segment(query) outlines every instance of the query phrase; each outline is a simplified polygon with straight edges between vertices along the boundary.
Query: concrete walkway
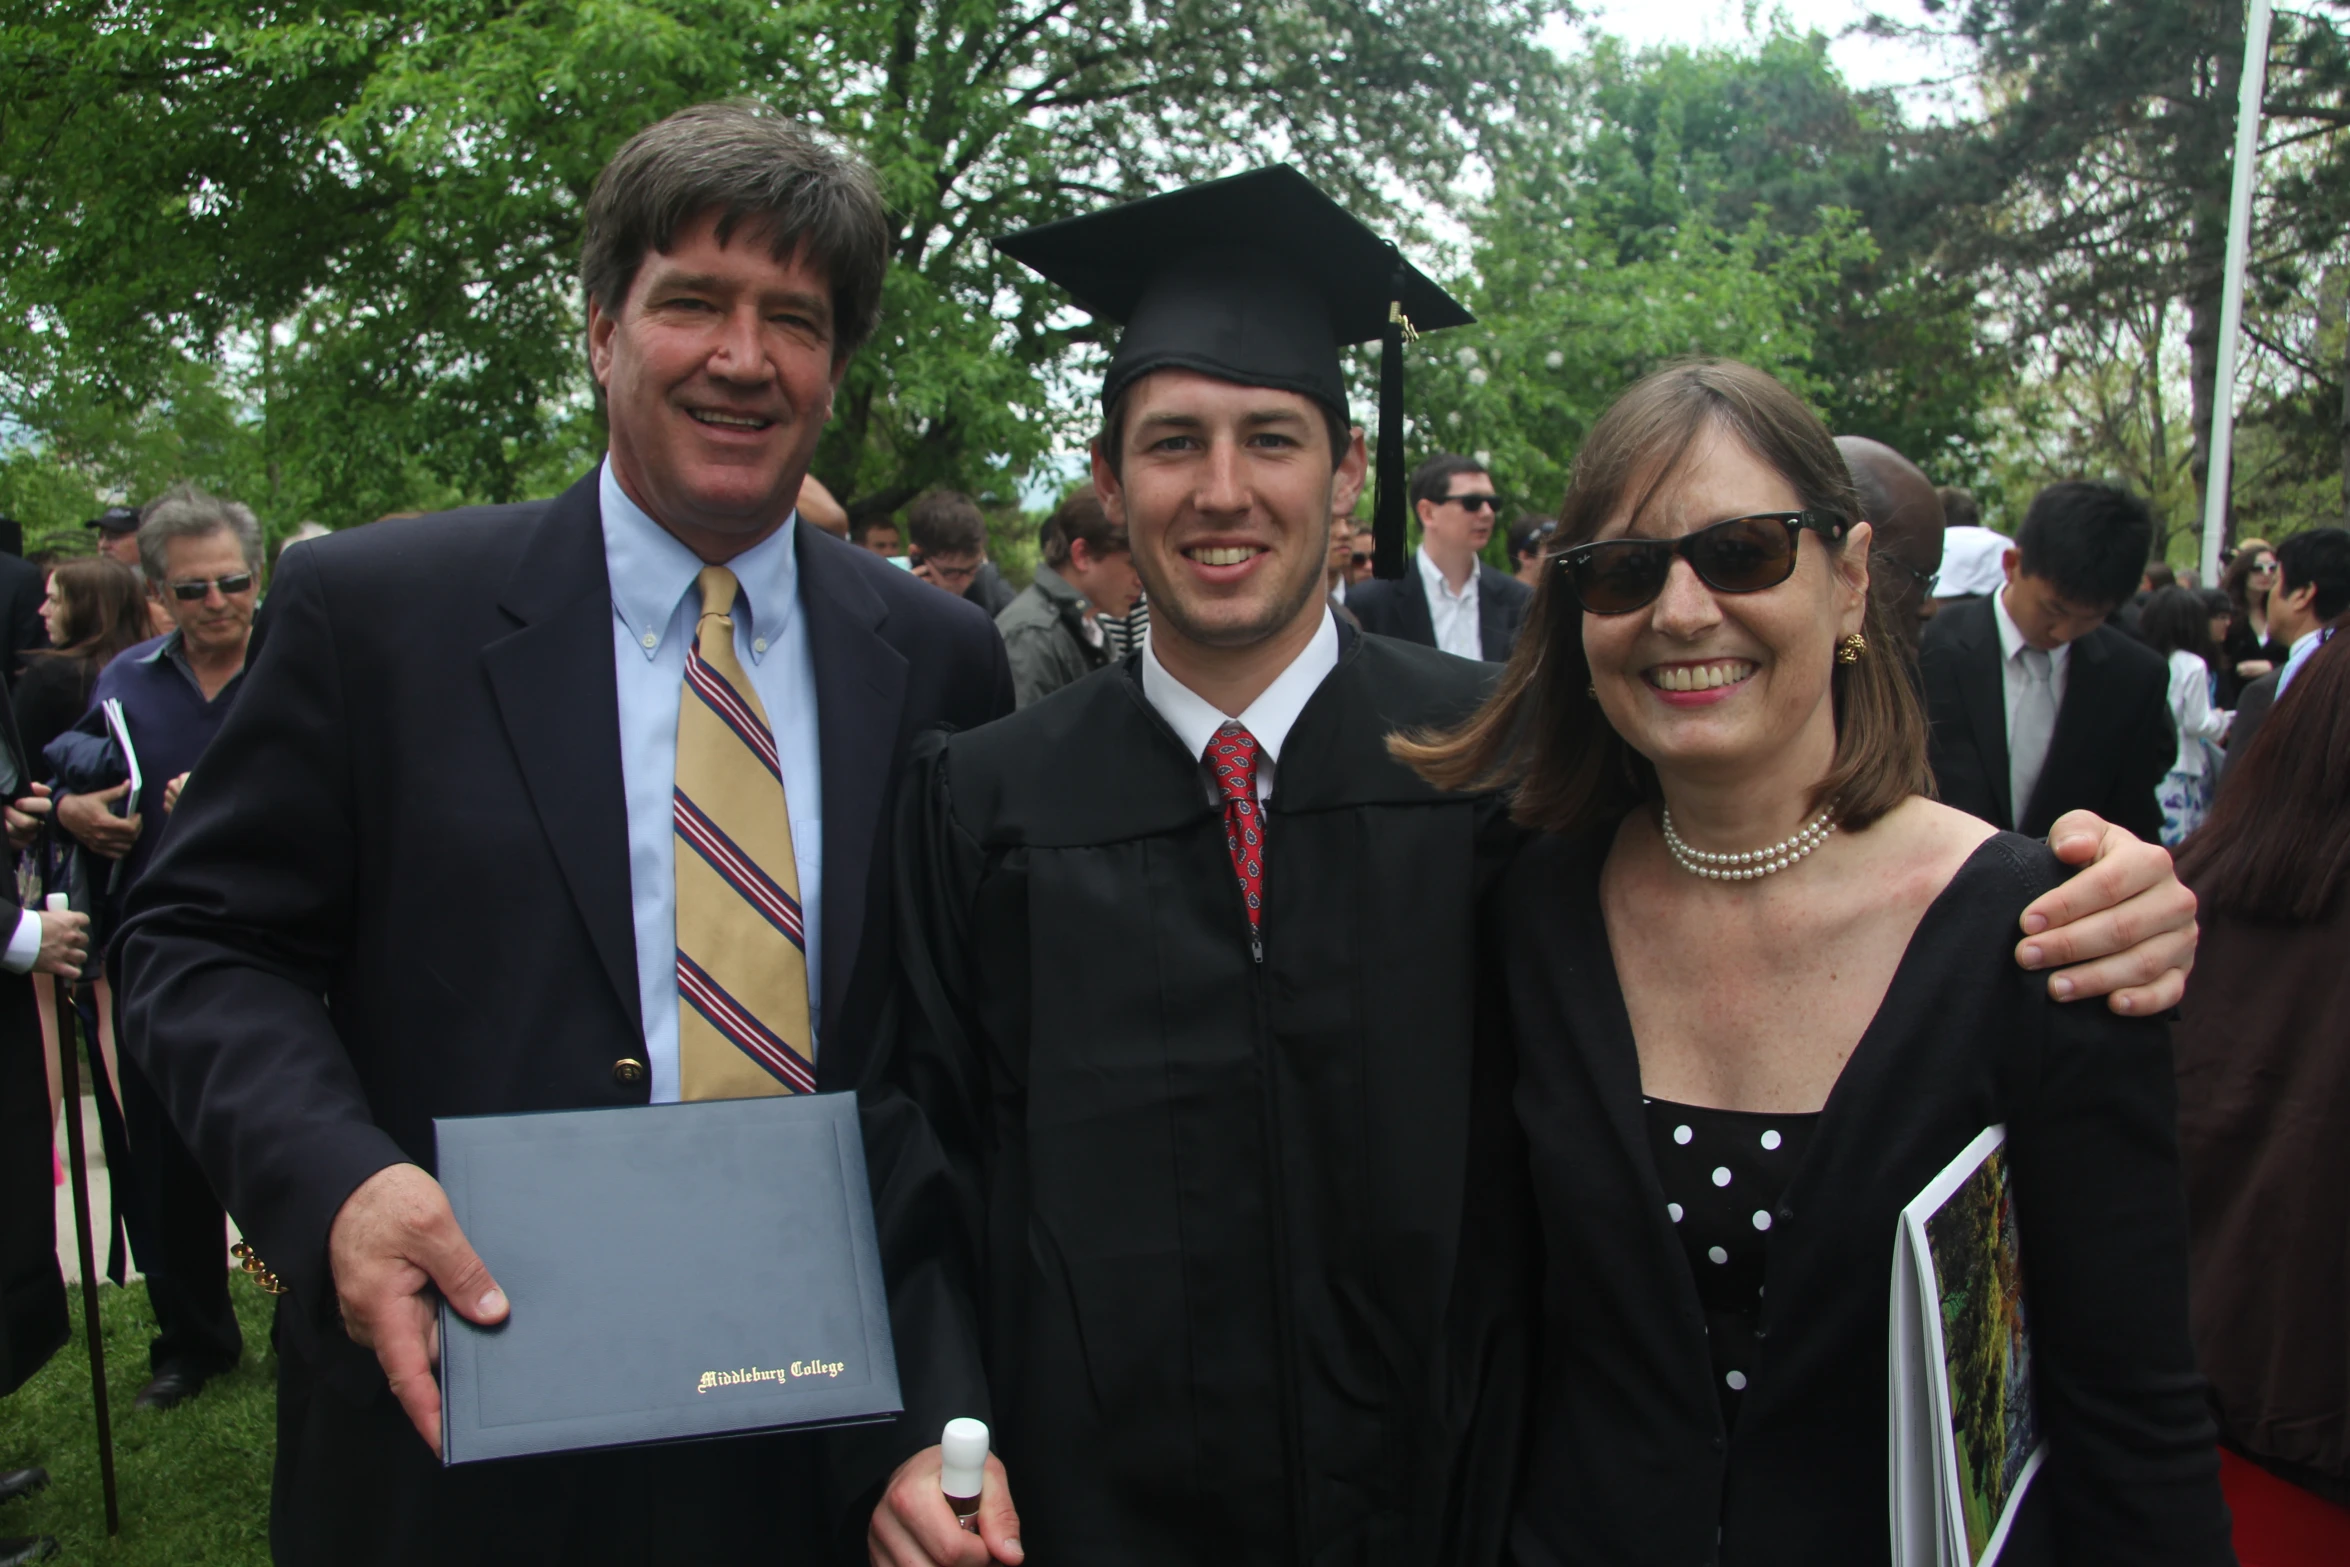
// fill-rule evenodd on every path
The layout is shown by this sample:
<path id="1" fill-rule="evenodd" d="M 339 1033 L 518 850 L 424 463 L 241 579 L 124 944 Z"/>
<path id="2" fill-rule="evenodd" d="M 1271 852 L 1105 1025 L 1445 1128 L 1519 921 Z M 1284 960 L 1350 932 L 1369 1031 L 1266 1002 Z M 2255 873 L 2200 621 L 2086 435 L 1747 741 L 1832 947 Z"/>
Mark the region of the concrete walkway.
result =
<path id="1" fill-rule="evenodd" d="M 88 1165 L 93 1257 L 102 1279 L 108 1250 L 111 1207 L 110 1185 L 94 1097 L 85 1094 L 80 1101 Z M 68 1286 L 78 1286 L 80 1275 L 71 1179 L 55 1186 L 57 1249 L 61 1268 Z M 237 1267 L 226 1248 L 240 1238 L 233 1219 L 228 1223 L 223 1252 L 224 1267 Z M 61 1161 L 69 1155 L 62 1121 L 56 1132 L 56 1151 Z M 141 1276 L 134 1267 L 127 1277 L 135 1280 Z"/>

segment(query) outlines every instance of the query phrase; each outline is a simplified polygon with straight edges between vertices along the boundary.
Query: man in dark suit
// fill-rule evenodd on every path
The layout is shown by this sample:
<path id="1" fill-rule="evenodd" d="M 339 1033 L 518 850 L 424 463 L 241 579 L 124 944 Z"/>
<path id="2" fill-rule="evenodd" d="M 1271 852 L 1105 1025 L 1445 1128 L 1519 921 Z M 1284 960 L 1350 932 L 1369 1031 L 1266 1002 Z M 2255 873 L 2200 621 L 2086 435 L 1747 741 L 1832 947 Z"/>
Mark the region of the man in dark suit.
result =
<path id="1" fill-rule="evenodd" d="M 1408 492 L 1422 529 L 1422 542 L 1405 577 L 1395 580 L 1365 579 L 1348 590 L 1346 602 L 1364 629 L 1474 659 L 1506 662 L 1525 620 L 1532 593 L 1526 585 L 1478 558 L 1495 526 L 1499 503 L 1489 474 L 1473 458 L 1445 453 L 1423 463 L 1412 475 Z"/>
<path id="2" fill-rule="evenodd" d="M 171 839 L 138 889 L 119 945 L 126 1038 L 251 1242 L 284 1284 L 272 1552 L 281 1563 L 813 1561 L 864 1531 L 859 1508 L 898 1459 L 936 1439 L 935 1411 L 908 1409 L 909 1439 L 767 1438 L 441 1468 L 431 1326 L 436 1294 L 478 1324 L 505 1318 L 494 1258 L 474 1254 L 431 1170 L 434 1117 L 777 1093 L 788 1080 L 866 1092 L 868 1161 L 881 1192 L 919 1123 L 891 1109 L 874 1053 L 890 971 L 889 818 L 902 756 L 919 731 L 987 722 L 1013 706 L 1005 653 L 985 616 L 854 546 L 797 523 L 792 505 L 849 356 L 873 330 L 889 228 L 871 171 L 802 126 L 744 107 L 702 106 L 642 132 L 603 171 L 586 211 L 582 264 L 590 355 L 609 418 L 608 460 L 554 501 L 392 521 L 314 541 L 286 556 L 258 633 L 246 693 L 182 795 Z M 678 990 L 689 924 L 748 941 L 777 929 L 679 850 L 690 762 L 773 806 L 749 821 L 777 851 L 760 873 L 797 891 L 806 919 L 769 971 L 790 973 L 756 1021 L 802 1059 L 780 1063 L 721 1033 Z M 723 656 L 761 738 L 720 759 L 688 744 L 680 690 Z M 884 1190 L 880 1240 L 894 1288 L 907 1243 Z M 900 1358 L 922 1352 L 922 1323 L 897 1321 Z"/>
<path id="3" fill-rule="evenodd" d="M 46 572 L 22 558 L 22 526 L 12 518 L 0 517 L 0 534 L 7 536 L 0 548 L 0 637 L 6 640 L 4 677 L 11 691 L 29 651 L 50 645 L 41 609 L 46 595 Z"/>
<path id="4" fill-rule="evenodd" d="M 2088 809 L 2152 842 L 2162 826 L 2156 789 L 2176 754 L 2165 659 L 2105 622 L 2139 582 L 2153 532 L 2147 503 L 2111 485 L 2067 481 L 2039 493 L 2004 560 L 2005 586 L 1980 600 L 1949 604 L 1927 625 L 1921 639 L 1920 672 L 1932 727 L 1930 758 L 1941 800 L 2002 827 L 2040 836 L 2068 809 Z"/>
<path id="5" fill-rule="evenodd" d="M 2312 654 L 2321 641 L 2320 631 L 2350 612 L 2350 532 L 2337 528 L 2316 528 L 2291 536 L 2276 547 L 2277 572 L 2269 600 L 2269 633 L 2291 650 L 2287 662 L 2252 681 L 2239 696 L 2221 777 L 2237 758 L 2247 753 L 2281 690 L 2289 685 L 2298 664 Z"/>

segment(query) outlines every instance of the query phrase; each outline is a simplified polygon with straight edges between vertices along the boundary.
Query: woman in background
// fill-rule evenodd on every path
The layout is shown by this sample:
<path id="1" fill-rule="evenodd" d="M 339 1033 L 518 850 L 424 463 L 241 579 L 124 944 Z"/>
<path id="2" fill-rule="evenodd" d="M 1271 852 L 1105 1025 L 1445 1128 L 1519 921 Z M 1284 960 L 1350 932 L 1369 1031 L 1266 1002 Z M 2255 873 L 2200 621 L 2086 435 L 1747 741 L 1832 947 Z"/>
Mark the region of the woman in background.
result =
<path id="1" fill-rule="evenodd" d="M 2061 877 L 2050 850 L 1929 800 L 1923 717 L 1868 578 L 1869 529 L 1830 433 L 1786 386 L 1744 365 L 1696 362 L 1650 375 L 1605 413 L 1577 453 L 1547 579 L 1495 697 L 1458 733 L 1396 748 L 1441 787 L 1514 786 L 1517 818 L 1538 831 L 1498 894 L 1509 1014 L 1545 1249 L 1544 1355 L 1511 1550 L 1518 1565 L 1858 1564 L 1890 1561 L 1888 1312 L 1899 1213 L 1989 1124 L 2005 1124 L 2020 1228 L 2036 1410 L 2050 1449 L 2001 1556 L 2003 1563 L 2223 1564 L 2231 1559 L 2212 1428 L 2192 1362 L 2168 1046 L 2162 1024 L 2057 1002 L 2010 958 L 2021 911 Z"/>
<path id="2" fill-rule="evenodd" d="M 2225 663 L 2235 682 L 2226 705 L 2233 706 L 2234 692 L 2283 663 L 2289 651 L 2270 635 L 2267 618 L 2267 601 L 2277 582 L 2277 564 L 2273 547 L 2261 539 L 2243 540 L 2222 576 L 2220 586 L 2229 596 L 2234 613 L 2229 636 L 2222 648 Z"/>
<path id="3" fill-rule="evenodd" d="M 2141 609 L 2139 637 L 2167 659 L 2170 668 L 2169 703 L 2178 745 L 2173 764 L 2158 786 L 2157 797 L 2164 815 L 2160 838 L 2165 847 L 2177 848 L 2205 819 L 2223 760 L 2219 745 L 2225 739 L 2233 713 L 2215 705 L 2213 668 L 2221 656 L 2210 640 L 2211 614 L 2197 591 L 2173 586 L 2155 592 Z"/>
<path id="4" fill-rule="evenodd" d="M 42 611 L 51 646 L 30 652 L 12 696 L 26 755 L 39 767 L 48 744 L 86 713 L 99 671 L 117 655 L 149 637 L 147 600 L 139 576 L 112 558 L 96 556 L 59 562 L 50 570 Z M 46 975 L 33 980 L 44 1042 L 53 1128 L 62 1101 L 55 982 Z M 46 841 L 39 840 L 25 855 L 38 858 L 30 886 L 20 883 L 19 893 L 36 900 L 50 890 L 65 891 L 59 872 L 63 860 Z M 98 1053 L 107 1082 L 100 1123 L 108 1139 L 108 1157 L 119 1169 L 122 1158 L 112 1101 L 116 1065 L 110 1030 Z"/>
<path id="5" fill-rule="evenodd" d="M 20 728 L 29 757 L 40 758 L 49 742 L 80 719 L 87 710 L 98 673 L 117 655 L 149 637 L 149 620 L 144 591 L 137 574 L 111 558 L 96 556 L 59 562 L 50 572 L 42 612 L 52 646 L 31 653 L 13 694 Z"/>
<path id="6" fill-rule="evenodd" d="M 2336 636 L 2312 656 L 2229 774 L 2205 826 L 2180 851 L 2179 872 L 2201 901 L 2202 942 L 2175 1036 L 2181 1144 L 2190 1217 L 2193 1327 L 2225 1443 L 2279 1477 L 2350 1509 L 2350 1146 L 2350 858 L 2350 637 Z M 2336 1515 L 2337 1560 L 2350 1561 L 2350 1512 Z"/>

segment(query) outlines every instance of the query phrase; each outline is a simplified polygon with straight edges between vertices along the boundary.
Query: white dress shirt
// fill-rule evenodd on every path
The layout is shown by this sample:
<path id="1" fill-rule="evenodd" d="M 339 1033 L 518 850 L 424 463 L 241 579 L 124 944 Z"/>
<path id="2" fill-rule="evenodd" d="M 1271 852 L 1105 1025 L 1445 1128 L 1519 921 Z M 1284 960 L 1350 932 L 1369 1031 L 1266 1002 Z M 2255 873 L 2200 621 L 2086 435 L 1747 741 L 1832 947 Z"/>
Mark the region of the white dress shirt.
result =
<path id="1" fill-rule="evenodd" d="M 599 476 L 604 544 L 614 612 L 614 650 L 637 966 L 652 1103 L 674 1102 L 679 1095 L 673 804 L 677 727 L 686 656 L 701 609 L 696 580 L 705 563 L 634 503 L 617 482 L 607 459 Z M 821 1002 L 822 804 L 816 693 L 805 616 L 800 613 L 795 546 L 796 515 L 770 537 L 726 563 L 741 585 L 734 610 L 736 650 L 773 731 L 785 788 L 804 919 L 809 1008 L 805 1037 L 813 1061 Z"/>
<path id="2" fill-rule="evenodd" d="M 1441 651 L 1474 660 L 1483 659 L 1479 608 L 1479 572 L 1474 561 L 1464 587 L 1455 593 L 1423 545 L 1415 553 L 1429 608 L 1437 646 Z"/>
<path id="3" fill-rule="evenodd" d="M 2290 646 L 2287 659 L 2280 672 L 2274 696 L 2280 698 L 2312 654 L 2330 638 L 2327 628 L 2321 626 L 2296 639 Z"/>
<path id="4" fill-rule="evenodd" d="M 1227 719 L 1236 719 L 1257 741 L 1260 751 L 1256 790 L 1260 801 L 1271 799 L 1280 749 L 1306 704 L 1338 662 L 1339 644 L 1336 619 L 1326 608 L 1315 634 L 1304 649 L 1242 713 L 1229 716 L 1182 684 L 1159 660 L 1150 639 L 1146 636 L 1141 668 L 1143 694 L 1202 766 L 1201 778 L 1211 803 L 1221 803 L 1222 796 L 1203 765 L 1208 744 Z"/>
<path id="5" fill-rule="evenodd" d="M 2023 655 L 2030 646 L 2006 609 L 2004 588 L 1990 594 L 2001 647 L 2004 707 L 2011 758 L 2011 805 L 2014 821 L 2022 821 L 2045 759 L 2045 752 L 2027 771 L 2017 771 L 2014 766 L 2013 743 L 2017 710 L 2029 677 L 2023 666 Z M 2067 687 L 2070 644 L 2045 651 L 2050 665 L 2049 687 L 2055 710 L 2060 715 Z"/>
<path id="6" fill-rule="evenodd" d="M 0 954 L 0 970 L 13 975 L 29 974 L 38 958 L 43 932 L 41 911 L 19 910 L 19 919 L 4 952 Z"/>

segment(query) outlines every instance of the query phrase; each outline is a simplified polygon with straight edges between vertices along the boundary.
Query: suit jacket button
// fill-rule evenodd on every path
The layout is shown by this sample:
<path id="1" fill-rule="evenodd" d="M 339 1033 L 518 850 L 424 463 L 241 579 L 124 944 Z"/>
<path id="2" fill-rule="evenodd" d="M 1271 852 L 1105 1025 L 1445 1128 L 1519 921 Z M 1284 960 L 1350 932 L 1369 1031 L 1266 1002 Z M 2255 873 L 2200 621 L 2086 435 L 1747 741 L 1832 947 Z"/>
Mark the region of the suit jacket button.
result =
<path id="1" fill-rule="evenodd" d="M 611 1069 L 612 1079 L 619 1085 L 632 1086 L 644 1080 L 647 1070 L 645 1064 L 637 1059 L 624 1057 L 614 1063 Z"/>

